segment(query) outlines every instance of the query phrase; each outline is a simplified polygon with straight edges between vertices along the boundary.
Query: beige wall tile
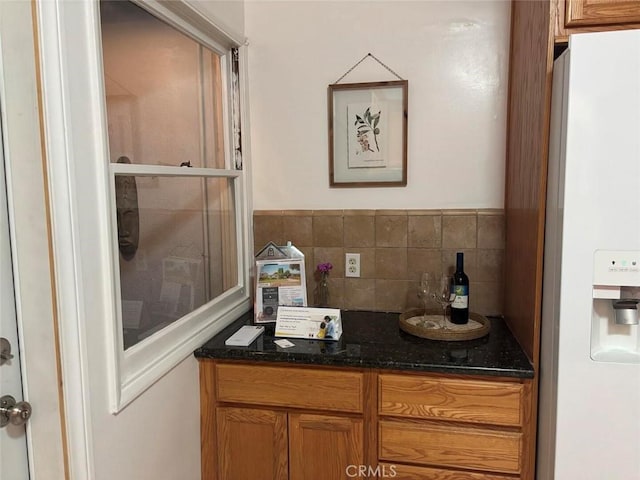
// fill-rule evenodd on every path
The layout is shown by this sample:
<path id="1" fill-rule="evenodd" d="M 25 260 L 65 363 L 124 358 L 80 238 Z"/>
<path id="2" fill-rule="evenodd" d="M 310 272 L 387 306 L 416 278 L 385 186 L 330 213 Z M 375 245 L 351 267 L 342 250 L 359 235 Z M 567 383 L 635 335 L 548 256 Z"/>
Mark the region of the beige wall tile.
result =
<path id="1" fill-rule="evenodd" d="M 373 216 L 376 214 L 376 210 L 356 209 L 352 209 L 354 210 L 343 210 L 343 215 L 346 216 L 354 216 L 352 215 L 360 216 L 364 215 L 369 216 Z"/>
<path id="2" fill-rule="evenodd" d="M 410 287 L 410 282 L 403 280 L 376 280 L 375 310 L 379 311 L 396 312 L 403 312 L 406 308 Z"/>
<path id="3" fill-rule="evenodd" d="M 465 270 L 471 281 L 471 310 L 486 314 L 501 314 L 503 309 L 504 227 L 504 211 L 497 209 L 477 210 L 312 210 L 254 211 L 254 248 L 261 248 L 270 240 L 282 246 L 289 239 L 305 253 L 306 277 L 309 303 L 313 306 L 316 283 L 315 270 L 318 263 L 331 262 L 334 266 L 329 278 L 333 306 L 340 308 L 391 311 L 401 311 L 422 305 L 417 296 L 417 285 L 422 271 L 428 271 L 437 279 L 443 271 L 453 271 L 456 251 L 465 253 Z M 361 278 L 345 278 L 344 252 L 361 254 Z"/>
<path id="4" fill-rule="evenodd" d="M 442 210 L 418 209 L 415 209 L 411 210 L 407 210 L 407 215 L 411 216 L 415 216 L 434 215 L 438 216 L 442 215 Z"/>
<path id="5" fill-rule="evenodd" d="M 371 279 L 353 278 L 345 278 L 344 283 L 344 308 L 352 310 L 373 310 L 375 303 L 375 280 Z"/>
<path id="6" fill-rule="evenodd" d="M 408 247 L 440 248 L 442 244 L 442 217 L 439 215 L 408 215 Z"/>
<path id="7" fill-rule="evenodd" d="M 419 282 L 423 272 L 429 272 L 434 278 L 439 277 L 442 273 L 442 255 L 441 250 L 437 249 L 409 248 L 407 251 L 407 262 L 408 268 L 407 279 L 415 282 Z"/>
<path id="8" fill-rule="evenodd" d="M 418 295 L 418 282 L 409 282 L 408 286 L 406 303 L 402 311 L 413 308 L 425 308 L 422 299 Z M 435 304 L 430 303 L 428 307 L 436 307 Z"/>
<path id="9" fill-rule="evenodd" d="M 337 247 L 314 247 L 312 270 L 315 271 L 319 263 L 323 263 L 330 262 L 333 267 L 329 274 L 329 278 L 340 278 L 344 277 L 345 268 L 344 263 L 344 249 Z"/>
<path id="10" fill-rule="evenodd" d="M 402 209 L 377 209 L 375 214 L 379 216 L 405 216 L 408 214 L 408 210 Z"/>
<path id="11" fill-rule="evenodd" d="M 471 282 L 470 287 L 470 310 L 483 315 L 503 315 L 503 287 L 497 282 Z"/>
<path id="12" fill-rule="evenodd" d="M 407 247 L 407 233 L 408 217 L 405 215 L 376 215 L 375 220 L 375 236 L 376 234 L 375 245 L 378 247 Z"/>
<path id="13" fill-rule="evenodd" d="M 313 247 L 300 247 L 301 252 L 305 255 L 305 276 L 307 285 L 314 283 L 314 272 L 315 268 L 314 259 L 314 251 Z"/>
<path id="14" fill-rule="evenodd" d="M 343 210 L 332 210 L 326 209 L 328 210 L 313 210 L 312 213 L 315 216 L 343 216 L 344 212 Z"/>
<path id="15" fill-rule="evenodd" d="M 282 213 L 283 216 L 310 216 L 314 213 L 313 212 L 312 210 L 283 210 Z"/>
<path id="16" fill-rule="evenodd" d="M 478 215 L 478 219 L 477 236 L 478 234 L 477 244 L 478 248 L 486 248 L 505 249 L 505 220 L 504 215 L 496 214 L 494 215 Z"/>
<path id="17" fill-rule="evenodd" d="M 344 308 L 344 278 L 330 278 L 328 284 L 329 282 L 329 301 L 328 303 L 330 308 Z"/>
<path id="18" fill-rule="evenodd" d="M 284 243 L 282 216 L 280 215 L 254 215 L 253 221 L 254 227 L 254 254 L 270 241 L 272 241 L 278 245 L 283 245 Z"/>
<path id="19" fill-rule="evenodd" d="M 316 247 L 343 247 L 343 217 L 336 215 L 323 215 L 319 216 L 313 215 L 313 245 Z"/>
<path id="20" fill-rule="evenodd" d="M 478 211 L 479 210 L 473 209 L 447 209 L 442 211 L 443 215 L 452 216 L 473 216 L 477 215 Z"/>
<path id="21" fill-rule="evenodd" d="M 483 215 L 504 215 L 504 209 L 500 208 L 484 208 L 480 209 L 476 210 L 478 216 Z"/>
<path id="22" fill-rule="evenodd" d="M 449 215 L 445 214 L 442 218 L 442 248 L 446 249 L 457 248 L 475 248 L 477 243 L 477 217 L 474 215 Z"/>
<path id="23" fill-rule="evenodd" d="M 302 247 L 313 246 L 312 221 L 312 217 L 309 215 L 284 215 L 282 218 L 283 232 L 284 242 L 290 241 L 298 248 Z"/>
<path id="24" fill-rule="evenodd" d="M 490 281 L 499 282 L 503 280 L 504 258 L 504 250 L 493 250 L 477 249 L 477 273 L 475 276 L 475 280 L 479 282 Z"/>
<path id="25" fill-rule="evenodd" d="M 344 217 L 344 244 L 345 248 L 352 247 L 371 247 L 375 246 L 375 217 L 371 215 L 349 215 Z"/>
<path id="26" fill-rule="evenodd" d="M 281 216 L 287 211 L 279 210 L 254 210 L 253 215 L 254 216 Z"/>
<path id="27" fill-rule="evenodd" d="M 396 279 L 407 280 L 407 248 L 377 248 L 375 252 L 375 261 L 376 265 L 375 276 L 376 279 Z"/>
<path id="28" fill-rule="evenodd" d="M 328 308 L 343 308 L 344 296 L 344 278 L 329 278 L 328 282 L 329 288 Z M 308 304 L 314 306 L 318 306 L 317 291 L 316 293 L 317 283 L 312 284 L 307 286 L 308 292 Z"/>

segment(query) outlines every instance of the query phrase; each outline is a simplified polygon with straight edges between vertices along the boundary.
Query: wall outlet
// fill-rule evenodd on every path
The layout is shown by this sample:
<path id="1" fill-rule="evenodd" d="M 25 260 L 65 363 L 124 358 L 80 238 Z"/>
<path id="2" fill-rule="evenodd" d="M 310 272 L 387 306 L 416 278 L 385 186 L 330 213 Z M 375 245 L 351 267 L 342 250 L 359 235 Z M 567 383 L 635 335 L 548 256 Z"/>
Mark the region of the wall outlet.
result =
<path id="1" fill-rule="evenodd" d="M 360 253 L 345 253 L 345 277 L 360 277 Z"/>

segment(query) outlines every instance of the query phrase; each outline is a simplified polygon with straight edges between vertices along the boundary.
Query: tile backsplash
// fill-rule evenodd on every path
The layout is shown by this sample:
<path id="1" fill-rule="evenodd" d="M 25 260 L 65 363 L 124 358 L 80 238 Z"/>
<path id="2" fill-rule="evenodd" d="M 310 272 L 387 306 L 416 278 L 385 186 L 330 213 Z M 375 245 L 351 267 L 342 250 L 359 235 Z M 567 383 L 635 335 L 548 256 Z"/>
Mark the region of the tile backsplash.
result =
<path id="1" fill-rule="evenodd" d="M 305 254 L 306 279 L 309 305 L 314 305 L 315 270 L 317 263 L 330 262 L 334 265 L 330 275 L 330 306 L 344 309 L 401 312 L 409 308 L 422 306 L 416 294 L 421 272 L 427 271 L 437 275 L 454 269 L 456 252 L 461 251 L 465 253 L 465 271 L 470 279 L 470 307 L 472 311 L 487 315 L 500 315 L 503 310 L 504 211 L 495 209 L 475 210 L 301 210 L 255 211 L 253 216 L 254 230 L 254 252 L 259 251 L 269 240 L 283 246 L 289 240 Z M 345 278 L 345 253 L 360 253 L 361 265 L 361 278 Z"/>

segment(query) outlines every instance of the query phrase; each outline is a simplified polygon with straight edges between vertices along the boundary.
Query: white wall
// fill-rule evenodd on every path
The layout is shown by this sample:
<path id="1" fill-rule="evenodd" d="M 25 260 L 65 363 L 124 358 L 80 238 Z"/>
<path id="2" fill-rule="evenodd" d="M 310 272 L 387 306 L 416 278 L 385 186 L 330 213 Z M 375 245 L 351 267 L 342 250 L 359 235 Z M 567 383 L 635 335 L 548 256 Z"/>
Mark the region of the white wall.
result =
<path id="1" fill-rule="evenodd" d="M 216 25 L 220 29 L 234 36 L 240 37 L 244 35 L 245 29 L 245 23 L 244 0 L 187 0 L 189 4 L 199 11 Z"/>
<path id="2" fill-rule="evenodd" d="M 94 460 L 95 464 L 96 480 L 129 479 L 200 480 L 200 417 L 198 364 L 194 357 L 190 356 L 161 379 L 116 416 L 109 413 L 104 390 L 104 367 L 93 366 L 91 370 L 91 398 Z"/>
<path id="3" fill-rule="evenodd" d="M 266 1 L 246 0 L 246 34 L 249 40 L 249 85 L 252 157 L 253 203 L 255 209 L 391 208 L 499 208 L 503 207 L 506 127 L 506 109 L 510 16 L 510 3 L 504 0 L 490 1 Z M 408 186 L 403 188 L 329 189 L 328 173 L 327 88 L 369 51 L 409 83 L 408 156 Z M 398 80 L 370 57 L 340 83 Z"/>

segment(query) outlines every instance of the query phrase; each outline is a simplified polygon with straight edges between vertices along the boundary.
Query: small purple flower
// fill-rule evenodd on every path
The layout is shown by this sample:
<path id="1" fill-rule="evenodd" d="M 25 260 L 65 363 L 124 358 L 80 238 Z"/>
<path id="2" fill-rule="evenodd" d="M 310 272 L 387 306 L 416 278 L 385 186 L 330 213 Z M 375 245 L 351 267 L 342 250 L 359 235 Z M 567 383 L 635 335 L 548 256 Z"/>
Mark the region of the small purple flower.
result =
<path id="1" fill-rule="evenodd" d="M 331 263 L 327 262 L 328 263 L 321 263 L 317 265 L 317 270 L 322 273 L 328 274 L 328 273 L 333 267 Z"/>

